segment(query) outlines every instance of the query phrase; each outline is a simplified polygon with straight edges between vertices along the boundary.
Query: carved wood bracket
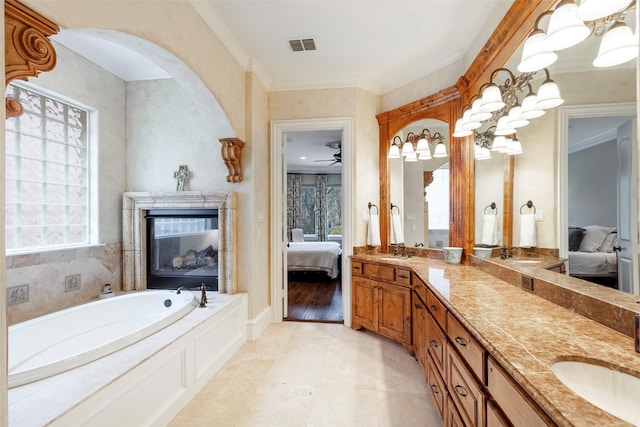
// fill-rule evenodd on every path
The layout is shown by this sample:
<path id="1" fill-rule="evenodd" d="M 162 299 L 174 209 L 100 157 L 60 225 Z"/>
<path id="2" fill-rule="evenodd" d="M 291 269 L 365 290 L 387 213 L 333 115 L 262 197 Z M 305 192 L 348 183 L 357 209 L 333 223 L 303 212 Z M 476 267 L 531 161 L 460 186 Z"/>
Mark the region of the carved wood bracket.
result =
<path id="1" fill-rule="evenodd" d="M 222 144 L 221 153 L 223 160 L 230 174 L 226 178 L 228 182 L 242 182 L 241 156 L 242 150 L 245 144 L 243 141 L 237 138 L 222 138 L 218 141 Z"/>
<path id="2" fill-rule="evenodd" d="M 18 2 L 14 0 L 5 0 L 5 72 L 6 86 L 15 79 L 25 80 L 29 77 L 36 77 L 40 72 L 53 70 L 56 63 L 56 52 L 48 37 L 59 32 L 57 25 Z M 11 98 L 5 98 L 7 117 L 16 117 L 22 114 L 23 108 L 18 100 Z"/>

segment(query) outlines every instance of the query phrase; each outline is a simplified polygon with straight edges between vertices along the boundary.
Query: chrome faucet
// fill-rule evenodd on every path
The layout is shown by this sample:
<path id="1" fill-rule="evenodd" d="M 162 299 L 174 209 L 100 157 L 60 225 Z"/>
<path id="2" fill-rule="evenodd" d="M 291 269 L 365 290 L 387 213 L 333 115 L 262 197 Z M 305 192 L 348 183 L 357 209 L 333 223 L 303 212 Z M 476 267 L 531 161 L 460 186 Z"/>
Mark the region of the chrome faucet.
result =
<path id="1" fill-rule="evenodd" d="M 181 286 L 177 288 L 176 293 L 177 294 L 181 294 L 182 289 L 183 290 L 188 290 L 185 287 Z"/>
<path id="2" fill-rule="evenodd" d="M 513 251 L 517 248 L 513 247 L 508 247 L 504 246 L 503 245 L 502 250 L 500 257 L 501 260 L 505 260 L 508 258 L 512 258 L 513 256 Z"/>
<path id="3" fill-rule="evenodd" d="M 199 307 L 202 308 L 206 307 L 207 301 L 206 291 L 206 287 L 205 283 L 202 283 L 201 286 L 201 297 Z"/>
<path id="4" fill-rule="evenodd" d="M 421 241 L 420 243 L 416 242 L 414 245 L 414 247 L 424 247 L 424 245 Z"/>

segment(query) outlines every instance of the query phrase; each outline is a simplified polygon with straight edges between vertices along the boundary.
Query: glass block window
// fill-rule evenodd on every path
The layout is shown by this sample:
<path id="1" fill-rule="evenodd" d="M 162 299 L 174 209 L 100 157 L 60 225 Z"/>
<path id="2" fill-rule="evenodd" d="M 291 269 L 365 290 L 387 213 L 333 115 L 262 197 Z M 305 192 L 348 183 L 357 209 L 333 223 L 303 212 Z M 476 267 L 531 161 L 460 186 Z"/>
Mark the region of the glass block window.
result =
<path id="1" fill-rule="evenodd" d="M 88 156 L 88 110 L 21 85 L 10 84 L 5 95 L 19 99 L 24 108 L 22 116 L 6 120 L 5 149 L 6 173 L 6 251 L 24 251 L 89 243 Z"/>

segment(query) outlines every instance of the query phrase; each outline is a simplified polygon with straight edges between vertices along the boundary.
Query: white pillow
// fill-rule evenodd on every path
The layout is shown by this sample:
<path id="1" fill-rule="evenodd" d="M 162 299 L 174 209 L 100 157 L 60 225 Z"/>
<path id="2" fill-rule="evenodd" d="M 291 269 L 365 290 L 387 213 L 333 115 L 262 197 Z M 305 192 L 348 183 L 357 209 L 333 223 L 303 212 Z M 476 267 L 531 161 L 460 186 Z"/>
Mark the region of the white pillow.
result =
<path id="1" fill-rule="evenodd" d="M 609 234 L 616 229 L 611 227 L 605 227 L 596 225 L 584 226 L 584 228 L 586 231 L 584 236 L 580 245 L 579 251 L 584 252 L 596 252 L 603 243 L 608 234 Z"/>
<path id="2" fill-rule="evenodd" d="M 617 238 L 617 234 L 615 230 L 611 232 L 605 237 L 605 238 L 603 242 L 597 250 L 598 252 L 602 252 L 609 253 L 613 252 L 613 248 L 616 243 Z"/>

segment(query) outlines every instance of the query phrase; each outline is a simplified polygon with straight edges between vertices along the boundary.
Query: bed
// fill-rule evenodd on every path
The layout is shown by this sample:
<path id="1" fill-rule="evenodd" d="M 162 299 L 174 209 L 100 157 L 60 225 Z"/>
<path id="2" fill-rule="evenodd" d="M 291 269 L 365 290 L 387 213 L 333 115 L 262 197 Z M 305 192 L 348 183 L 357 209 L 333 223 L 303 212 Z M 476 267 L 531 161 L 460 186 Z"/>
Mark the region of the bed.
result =
<path id="1" fill-rule="evenodd" d="M 617 277 L 617 254 L 613 249 L 616 244 L 617 233 L 615 228 L 595 225 L 581 227 L 570 227 L 569 232 L 569 250 L 568 254 L 569 262 L 569 275 L 582 278 L 594 278 Z"/>
<path id="2" fill-rule="evenodd" d="M 325 242 L 289 242 L 287 251 L 288 271 L 321 271 L 326 272 L 329 277 L 333 279 L 338 277 L 339 273 L 339 263 L 342 252 L 340 244 L 336 242 Z"/>

